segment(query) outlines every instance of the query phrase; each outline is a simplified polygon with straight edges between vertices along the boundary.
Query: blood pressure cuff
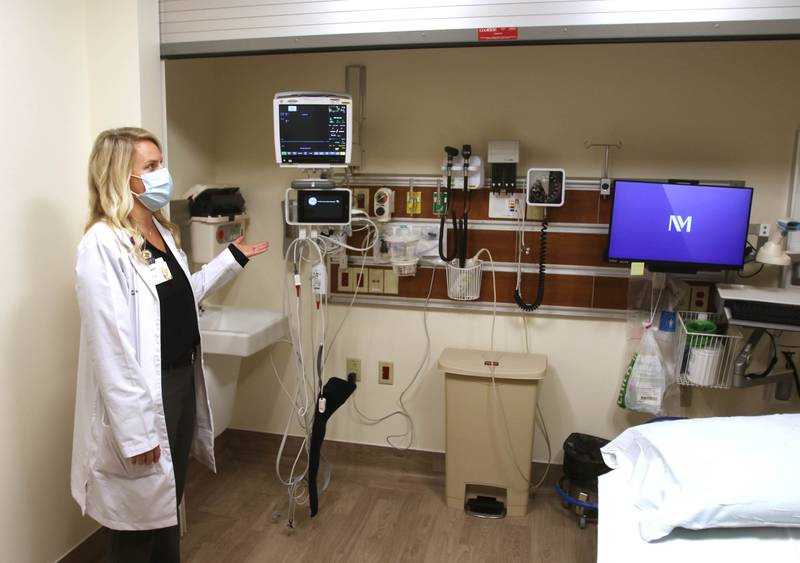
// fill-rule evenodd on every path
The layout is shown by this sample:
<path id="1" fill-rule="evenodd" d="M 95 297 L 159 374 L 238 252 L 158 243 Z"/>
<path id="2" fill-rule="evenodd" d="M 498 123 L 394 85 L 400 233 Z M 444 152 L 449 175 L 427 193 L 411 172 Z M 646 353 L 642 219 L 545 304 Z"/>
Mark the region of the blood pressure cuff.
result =
<path id="1" fill-rule="evenodd" d="M 332 377 L 324 385 L 317 402 L 317 408 L 313 422 L 311 439 L 308 478 L 310 509 L 310 514 L 312 518 L 318 513 L 318 500 L 317 477 L 319 468 L 321 448 L 326 434 L 327 421 L 338 408 L 343 405 L 356 388 L 355 384 L 339 378 Z M 324 412 L 320 412 L 319 406 L 321 402 L 319 399 L 324 399 L 325 406 Z"/>

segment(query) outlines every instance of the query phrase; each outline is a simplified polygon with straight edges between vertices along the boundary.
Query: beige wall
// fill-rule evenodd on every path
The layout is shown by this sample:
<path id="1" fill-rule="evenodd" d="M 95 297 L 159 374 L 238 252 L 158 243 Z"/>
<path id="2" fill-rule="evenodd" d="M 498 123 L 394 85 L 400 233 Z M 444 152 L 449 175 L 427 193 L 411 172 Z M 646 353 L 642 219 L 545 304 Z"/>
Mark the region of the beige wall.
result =
<path id="1" fill-rule="evenodd" d="M 484 154 L 489 139 L 520 139 L 523 167 L 540 165 L 563 166 L 573 176 L 599 176 L 601 153 L 584 149 L 583 142 L 623 142 L 625 148 L 614 155 L 613 172 L 615 176 L 728 178 L 745 180 L 756 188 L 752 220 L 770 222 L 785 211 L 794 130 L 800 122 L 800 77 L 794 70 L 800 55 L 800 42 L 544 46 L 287 55 L 168 62 L 167 85 L 171 150 L 179 150 L 176 139 L 189 139 L 195 130 L 216 132 L 213 145 L 200 152 L 198 162 L 185 162 L 174 175 L 190 174 L 195 166 L 214 174 L 210 179 L 241 184 L 253 219 L 250 238 L 267 238 L 275 245 L 269 255 L 254 261 L 221 298 L 230 304 L 278 308 L 282 304 L 279 201 L 293 173 L 275 167 L 272 137 L 271 97 L 278 90 L 343 90 L 345 64 L 366 64 L 368 79 L 365 170 L 372 172 L 435 173 L 444 145 L 471 142 L 477 154 Z M 626 357 L 625 323 L 532 316 L 530 323 L 530 349 L 548 354 L 551 368 L 540 401 L 557 450 L 568 432 L 581 431 L 610 437 L 642 417 L 619 410 L 614 403 Z M 343 375 L 345 357 L 361 357 L 365 380 L 355 395 L 361 409 L 374 416 L 394 409 L 398 394 L 415 371 L 424 347 L 421 311 L 355 308 L 331 356 L 330 374 Z M 445 346 L 488 347 L 489 316 L 481 314 L 430 313 L 434 360 L 408 403 L 417 423 L 417 448 L 441 451 L 444 447 L 443 382 L 435 367 L 435 358 Z M 278 433 L 283 427 L 288 407 L 274 379 L 266 352 L 244 360 L 233 426 Z M 758 412 L 776 407 L 760 401 L 761 391 L 695 394 L 693 412 L 697 414 Z M 403 427 L 399 419 L 374 428 L 361 425 L 350 410 L 334 417 L 328 434 L 332 439 L 381 444 L 388 432 Z M 498 348 L 517 351 L 523 349 L 520 317 L 503 316 L 498 323 Z M 376 385 L 378 360 L 395 361 L 395 386 Z M 278 369 L 291 371 L 285 344 L 274 347 Z M 336 327 L 344 307 L 332 307 L 331 326 Z M 176 118 L 181 105 L 205 108 Z M 533 457 L 544 459 L 543 443 L 539 439 Z"/>
<path id="2" fill-rule="evenodd" d="M 159 55 L 158 0 L 128 0 L 109 2 L 102 0 L 86 0 L 86 26 L 87 60 L 90 71 L 89 85 L 91 116 L 91 129 L 93 133 L 124 124 L 133 124 L 147 128 L 159 137 L 163 137 L 162 69 Z"/>
<path id="3" fill-rule="evenodd" d="M 53 561 L 93 528 L 93 523 L 83 520 L 69 494 L 69 472 L 77 347 L 78 314 L 73 291 L 74 252 L 85 218 L 85 159 L 90 141 L 85 16 L 82 5 L 42 1 L 11 5 L 12 14 L 0 23 L 5 46 L 0 57 L 5 85 L 0 92 L 3 137 L 0 141 L 7 215 L 3 223 L 5 252 L 2 310 L 2 363 L 3 391 L 0 395 L 0 416 L 7 440 L 7 458 L 0 469 L 1 498 L 0 545 L 4 546 L 3 558 L 12 561 Z"/>
<path id="4" fill-rule="evenodd" d="M 3 186 L 5 217 L 2 228 L 5 243 L 2 312 L 0 420 L 5 434 L 5 458 L 0 469 L 0 542 L 3 561 L 28 562 L 56 561 L 95 529 L 98 524 L 82 516 L 68 489 L 77 360 L 79 317 L 74 295 L 75 250 L 87 216 L 86 163 L 92 140 L 100 129 L 114 125 L 147 123 L 141 99 L 160 96 L 160 87 L 153 93 L 147 86 L 141 87 L 137 10 L 157 12 L 157 2 L 129 0 L 111 3 L 89 0 L 80 2 L 38 1 L 8 3 L 0 25 L 3 47 L 0 51 L 0 73 L 4 78 L 0 94 L 0 168 L 4 172 Z M 158 66 L 157 51 L 150 50 L 147 59 Z"/>
<path id="5" fill-rule="evenodd" d="M 187 60 L 180 63 L 182 72 L 179 79 L 168 79 L 168 92 L 167 107 L 169 167 L 175 184 L 173 197 L 180 197 L 192 186 L 197 183 L 209 183 L 214 181 L 216 176 L 217 104 L 209 102 L 214 98 L 216 84 L 205 72 L 207 65 L 206 61 Z"/>

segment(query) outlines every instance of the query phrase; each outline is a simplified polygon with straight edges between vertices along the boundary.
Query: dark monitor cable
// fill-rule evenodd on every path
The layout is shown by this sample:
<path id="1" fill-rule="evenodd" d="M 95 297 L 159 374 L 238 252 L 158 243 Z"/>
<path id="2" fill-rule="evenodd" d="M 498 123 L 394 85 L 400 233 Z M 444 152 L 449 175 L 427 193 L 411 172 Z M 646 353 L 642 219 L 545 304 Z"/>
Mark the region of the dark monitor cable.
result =
<path id="1" fill-rule="evenodd" d="M 755 379 L 760 379 L 766 377 L 770 374 L 777 363 L 778 359 L 777 347 L 774 335 L 768 331 L 764 331 L 770 337 L 771 343 L 772 356 L 765 370 L 760 373 L 749 373 L 745 375 L 745 378 L 750 380 Z"/>
<path id="2" fill-rule="evenodd" d="M 784 355 L 787 367 L 792 370 L 793 376 L 795 383 L 796 389 L 798 393 L 798 397 L 800 397 L 800 376 L 796 365 L 794 361 L 794 356 L 795 352 L 791 351 L 785 351 L 785 350 L 781 352 Z"/>

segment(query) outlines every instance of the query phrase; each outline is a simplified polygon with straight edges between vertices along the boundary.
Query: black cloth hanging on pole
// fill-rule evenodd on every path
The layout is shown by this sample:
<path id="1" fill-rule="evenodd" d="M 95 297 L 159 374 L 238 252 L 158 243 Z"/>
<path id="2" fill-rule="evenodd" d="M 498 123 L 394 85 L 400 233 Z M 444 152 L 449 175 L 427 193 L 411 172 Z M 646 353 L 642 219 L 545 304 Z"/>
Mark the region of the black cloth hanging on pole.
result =
<path id="1" fill-rule="evenodd" d="M 321 448 L 326 432 L 327 421 L 338 408 L 344 404 L 356 388 L 356 384 L 339 378 L 331 377 L 324 385 L 317 402 L 311 437 L 308 479 L 310 510 L 311 518 L 318 513 L 318 500 L 317 477 L 319 467 Z M 325 405 L 324 412 L 320 412 L 321 399 L 324 399 Z"/>

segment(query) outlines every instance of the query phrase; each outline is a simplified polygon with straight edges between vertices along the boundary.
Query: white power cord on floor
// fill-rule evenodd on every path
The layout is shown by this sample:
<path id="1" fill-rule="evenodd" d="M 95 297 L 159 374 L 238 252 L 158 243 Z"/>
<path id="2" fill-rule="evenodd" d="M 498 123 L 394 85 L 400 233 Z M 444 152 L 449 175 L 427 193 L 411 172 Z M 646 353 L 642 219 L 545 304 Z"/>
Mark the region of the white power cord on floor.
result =
<path id="1" fill-rule="evenodd" d="M 503 401 L 499 393 L 495 375 L 496 366 L 493 363 L 488 365 L 491 377 L 493 391 L 501 412 L 501 415 L 506 436 L 506 442 L 514 467 L 525 481 L 529 481 L 530 475 L 520 468 L 513 451 L 512 439 Z M 497 301 L 495 269 L 491 253 L 487 248 L 482 248 L 475 256 L 476 260 L 482 253 L 486 253 L 489 258 L 492 270 L 493 296 L 493 302 L 490 344 L 490 352 L 494 354 L 494 339 L 497 309 Z M 551 449 L 549 437 L 542 414 L 537 401 L 536 412 L 536 418 L 541 426 L 548 452 L 548 463 L 545 472 L 540 480 L 535 485 L 531 485 L 531 489 L 535 490 L 539 488 L 546 478 L 551 464 Z M 527 320 L 523 317 L 525 324 L 526 350 L 529 354 L 529 348 L 527 336 Z"/>
<path id="2" fill-rule="evenodd" d="M 326 346 L 325 363 L 327 361 L 328 356 L 340 334 L 342 329 L 352 310 L 356 299 L 359 293 L 360 285 L 361 284 L 357 283 L 350 301 L 344 315 L 337 328 L 331 340 Z M 362 280 L 366 264 L 366 254 L 367 250 L 362 249 L 362 258 L 359 272 L 356 280 Z M 377 226 L 374 231 L 375 240 L 369 243 L 369 232 L 366 239 L 367 243 L 367 249 L 373 247 L 379 239 L 378 235 Z"/>
<path id="3" fill-rule="evenodd" d="M 547 454 L 548 458 L 545 470 L 541 478 L 532 488 L 534 490 L 538 489 L 545 481 L 550 469 L 552 460 L 552 453 L 550 439 L 544 418 L 540 407 L 537 400 L 536 413 L 536 419 L 540 430 L 543 436 L 547 450 Z M 524 329 L 525 347 L 526 353 L 530 353 L 530 345 L 529 347 L 527 316 L 522 315 Z"/>
<path id="4" fill-rule="evenodd" d="M 427 320 L 428 308 L 436 273 L 436 265 L 432 270 L 428 293 L 423 311 L 423 322 L 426 339 L 425 351 L 419 366 L 414 376 L 401 393 L 399 398 L 400 410 L 392 412 L 386 415 L 376 418 L 370 417 L 363 413 L 358 406 L 355 395 L 353 399 L 353 404 L 357 413 L 368 426 L 376 425 L 396 416 L 402 416 L 406 423 L 406 432 L 401 434 L 394 434 L 386 436 L 386 442 L 393 448 L 406 451 L 412 447 L 415 436 L 415 428 L 413 419 L 405 406 L 404 399 L 428 364 L 431 351 L 431 339 Z M 393 440 L 407 438 L 409 443 L 404 447 L 396 444 Z"/>

